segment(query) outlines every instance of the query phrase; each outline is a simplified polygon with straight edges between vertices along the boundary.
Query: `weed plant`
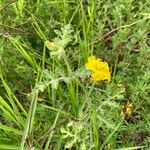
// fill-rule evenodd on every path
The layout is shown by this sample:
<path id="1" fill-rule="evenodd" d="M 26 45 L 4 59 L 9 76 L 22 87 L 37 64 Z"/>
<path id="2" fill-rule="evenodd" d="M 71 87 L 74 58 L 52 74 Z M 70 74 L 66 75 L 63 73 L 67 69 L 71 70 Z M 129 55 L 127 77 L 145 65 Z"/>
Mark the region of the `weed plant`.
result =
<path id="1" fill-rule="evenodd" d="M 150 0 L 104 0 L 26 0 L 16 0 L 12 1 L 2 0 L 0 2 L 0 149 L 5 150 L 27 150 L 31 149 L 40 150 L 105 150 L 150 150 L 150 117 L 149 113 L 150 103 L 150 8 Z M 87 70 L 87 63 L 89 58 L 97 58 L 96 71 L 100 71 L 100 64 L 106 66 L 106 70 L 107 77 L 94 76 L 95 70 Z M 111 77 L 108 77 L 109 72 Z"/>

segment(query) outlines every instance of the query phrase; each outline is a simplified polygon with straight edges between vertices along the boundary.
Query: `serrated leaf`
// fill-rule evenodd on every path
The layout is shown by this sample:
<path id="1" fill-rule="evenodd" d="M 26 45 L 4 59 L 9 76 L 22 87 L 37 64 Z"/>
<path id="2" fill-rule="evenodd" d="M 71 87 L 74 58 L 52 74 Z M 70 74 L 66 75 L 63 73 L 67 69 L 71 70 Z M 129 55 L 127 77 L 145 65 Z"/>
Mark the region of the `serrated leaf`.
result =
<path id="1" fill-rule="evenodd" d="M 85 143 L 82 143 L 80 146 L 80 150 L 86 150 L 86 146 Z"/>
<path id="2" fill-rule="evenodd" d="M 38 93 L 40 90 L 40 92 L 44 92 L 45 89 L 49 86 L 51 82 L 49 81 L 44 81 L 46 82 L 41 82 L 37 83 L 35 87 L 32 91 L 32 93 Z"/>
<path id="3" fill-rule="evenodd" d="M 60 130 L 61 133 L 67 133 L 67 132 L 63 126 Z"/>
<path id="4" fill-rule="evenodd" d="M 76 141 L 76 138 L 73 138 L 65 144 L 65 148 L 66 148 L 70 149 Z"/>

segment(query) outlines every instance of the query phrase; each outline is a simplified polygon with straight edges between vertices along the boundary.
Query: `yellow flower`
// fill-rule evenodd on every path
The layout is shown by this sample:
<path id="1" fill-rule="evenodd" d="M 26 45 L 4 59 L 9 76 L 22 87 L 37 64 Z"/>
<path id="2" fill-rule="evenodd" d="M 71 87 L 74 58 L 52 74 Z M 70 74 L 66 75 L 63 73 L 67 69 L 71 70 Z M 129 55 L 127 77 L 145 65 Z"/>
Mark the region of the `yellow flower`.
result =
<path id="1" fill-rule="evenodd" d="M 121 114 L 123 118 L 123 119 L 128 120 L 129 120 L 129 119 L 131 116 L 133 111 L 133 107 L 132 103 L 126 102 L 128 103 L 122 106 Z"/>
<path id="2" fill-rule="evenodd" d="M 106 80 L 110 81 L 110 73 L 109 73 L 106 71 L 97 71 L 93 72 L 91 76 L 92 78 L 92 80 L 97 81 L 102 80 Z"/>
<path id="3" fill-rule="evenodd" d="M 102 62 L 101 59 L 96 59 L 96 57 L 95 56 L 91 56 L 89 57 L 88 58 L 88 63 L 85 64 L 86 69 L 93 71 L 98 69 L 100 65 L 101 66 L 103 64 L 99 64 Z"/>
<path id="4" fill-rule="evenodd" d="M 92 71 L 92 75 L 91 76 L 92 80 L 97 81 L 103 80 L 107 80 L 110 81 L 110 77 L 111 79 L 110 74 L 109 67 L 107 63 L 108 62 L 105 62 L 98 58 L 97 57 L 97 60 L 95 56 L 90 56 L 89 58 L 88 56 L 88 61 L 85 65 L 85 68 Z"/>
<path id="5" fill-rule="evenodd" d="M 131 116 L 133 106 L 132 103 L 127 103 L 125 110 L 125 113 L 129 116 Z"/>

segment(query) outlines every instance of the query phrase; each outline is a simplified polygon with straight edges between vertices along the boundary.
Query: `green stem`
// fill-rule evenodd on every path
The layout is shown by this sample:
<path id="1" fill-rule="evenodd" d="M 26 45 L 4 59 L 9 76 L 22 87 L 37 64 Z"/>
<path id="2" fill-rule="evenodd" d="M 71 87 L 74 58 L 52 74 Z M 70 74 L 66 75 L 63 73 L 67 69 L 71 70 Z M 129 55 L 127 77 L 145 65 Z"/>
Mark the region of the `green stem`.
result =
<path id="1" fill-rule="evenodd" d="M 73 83 L 72 84 L 72 80 L 68 85 L 69 93 L 71 100 L 72 110 L 76 117 L 78 110 L 78 104 L 75 93 L 77 93 L 75 91 L 75 87 Z M 68 75 L 69 76 L 71 76 L 72 72 L 68 59 L 66 55 L 66 53 L 64 53 L 64 58 L 63 56 L 64 60 L 64 61 L 67 67 Z"/>

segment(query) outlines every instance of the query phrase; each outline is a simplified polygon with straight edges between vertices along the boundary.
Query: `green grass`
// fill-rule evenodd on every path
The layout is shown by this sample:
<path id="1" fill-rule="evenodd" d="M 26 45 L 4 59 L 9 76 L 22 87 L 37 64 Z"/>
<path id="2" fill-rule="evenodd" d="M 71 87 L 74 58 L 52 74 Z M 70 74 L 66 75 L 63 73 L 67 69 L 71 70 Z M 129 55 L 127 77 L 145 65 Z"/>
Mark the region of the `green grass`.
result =
<path id="1" fill-rule="evenodd" d="M 149 114 L 150 102 L 150 29 L 150 2 L 146 0 L 135 1 L 131 0 L 116 0 L 112 1 L 84 0 L 33 0 L 27 1 L 21 0 L 11 1 L 1 0 L 0 5 L 0 149 L 5 150 L 22 150 L 26 149 L 47 150 L 64 150 L 62 149 L 77 150 L 150 150 L 150 118 Z M 90 79 L 90 74 L 85 68 L 85 63 L 91 54 L 108 62 L 111 72 L 111 82 L 103 81 L 95 82 Z M 132 104 L 131 115 L 127 113 L 128 104 Z"/>

